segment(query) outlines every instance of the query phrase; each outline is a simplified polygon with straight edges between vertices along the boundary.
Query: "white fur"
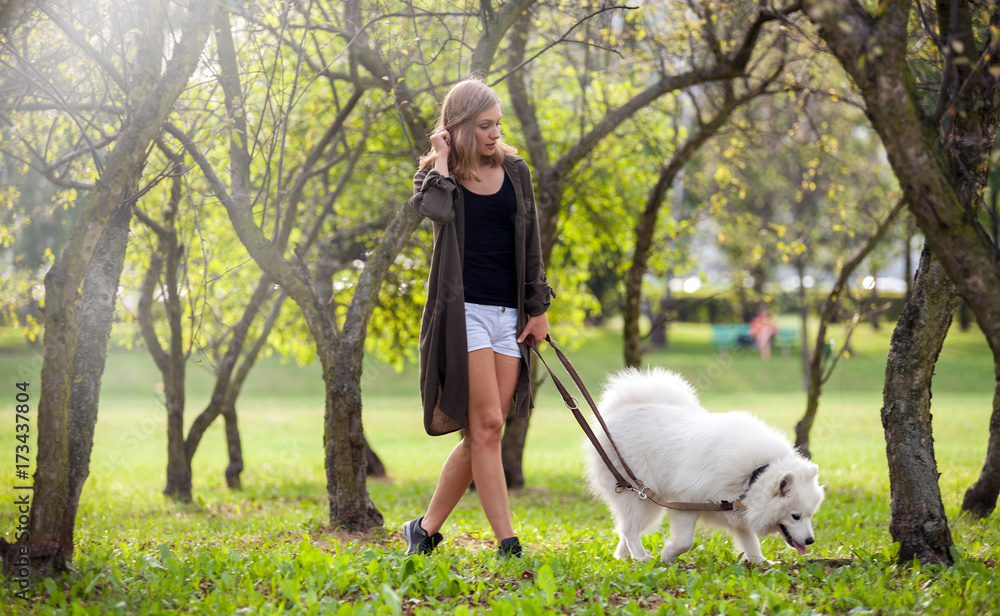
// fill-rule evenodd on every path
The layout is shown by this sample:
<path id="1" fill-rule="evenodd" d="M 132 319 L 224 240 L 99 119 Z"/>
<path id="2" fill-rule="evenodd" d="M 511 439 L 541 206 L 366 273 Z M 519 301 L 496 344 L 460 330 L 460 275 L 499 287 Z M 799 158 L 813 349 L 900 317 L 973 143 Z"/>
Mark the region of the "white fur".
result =
<path id="1" fill-rule="evenodd" d="M 635 475 L 665 500 L 695 502 L 734 500 L 743 493 L 754 470 L 768 464 L 743 499 L 745 510 L 729 512 L 690 512 L 670 510 L 670 534 L 659 556 L 668 563 L 692 547 L 696 523 L 700 520 L 729 530 L 738 549 L 751 563 L 765 563 L 758 538 L 775 533 L 803 554 L 814 539 L 811 519 L 825 495 L 817 480 L 818 467 L 798 454 L 784 436 L 747 412 L 709 413 L 700 404 L 692 386 L 678 374 L 661 368 L 624 369 L 608 379 L 599 407 L 615 443 Z M 616 492 L 616 481 L 587 439 L 587 476 L 593 492 L 607 503 L 614 517 L 620 541 L 614 555 L 619 559 L 630 557 L 644 562 L 652 556 L 641 544 L 640 534 L 658 524 L 667 510 L 628 491 Z M 616 458 L 596 420 L 591 424 L 612 461 Z"/>

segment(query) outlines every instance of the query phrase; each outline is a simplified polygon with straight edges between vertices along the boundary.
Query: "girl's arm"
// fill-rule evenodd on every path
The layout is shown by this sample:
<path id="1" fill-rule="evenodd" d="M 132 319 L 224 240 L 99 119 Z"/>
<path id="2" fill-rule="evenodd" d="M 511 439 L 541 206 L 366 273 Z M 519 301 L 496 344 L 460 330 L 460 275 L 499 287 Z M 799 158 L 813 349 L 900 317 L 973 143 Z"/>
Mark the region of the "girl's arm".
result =
<path id="1" fill-rule="evenodd" d="M 550 304 L 551 297 L 555 297 L 555 292 L 547 283 L 542 256 L 542 251 L 533 191 L 529 170 L 526 162 L 522 160 L 517 164 L 522 180 L 522 189 L 525 199 L 526 234 L 525 275 L 525 309 L 529 318 L 544 315 Z M 547 332 L 547 323 L 545 328 Z"/>
<path id="2" fill-rule="evenodd" d="M 436 168 L 418 170 L 413 179 L 414 193 L 409 202 L 412 207 L 422 216 L 426 217 L 439 224 L 449 224 L 454 221 L 453 191 L 457 189 L 457 183 L 453 177 L 441 174 Z"/>
<path id="3" fill-rule="evenodd" d="M 450 150 L 450 133 L 442 128 L 429 137 L 435 153 L 435 161 L 433 167 L 419 170 L 413 179 L 414 195 L 409 202 L 421 216 L 427 217 L 439 224 L 450 224 L 454 219 L 453 191 L 457 188 L 457 181 L 448 171 L 448 158 Z"/>

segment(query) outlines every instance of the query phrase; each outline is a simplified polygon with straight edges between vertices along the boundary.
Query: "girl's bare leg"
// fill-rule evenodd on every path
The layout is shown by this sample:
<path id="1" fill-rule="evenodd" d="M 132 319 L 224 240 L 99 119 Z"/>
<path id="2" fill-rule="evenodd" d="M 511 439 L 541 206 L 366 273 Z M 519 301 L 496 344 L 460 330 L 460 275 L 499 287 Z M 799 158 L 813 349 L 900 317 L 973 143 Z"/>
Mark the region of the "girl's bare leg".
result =
<path id="1" fill-rule="evenodd" d="M 445 463 L 435 491 L 421 525 L 429 535 L 438 531 L 474 479 L 483 509 L 498 541 L 514 536 L 511 522 L 506 482 L 503 470 L 500 445 L 506 416 L 511 404 L 520 371 L 520 359 L 495 353 L 490 348 L 469 352 L 470 391 L 467 423 L 463 440 L 456 446 Z"/>

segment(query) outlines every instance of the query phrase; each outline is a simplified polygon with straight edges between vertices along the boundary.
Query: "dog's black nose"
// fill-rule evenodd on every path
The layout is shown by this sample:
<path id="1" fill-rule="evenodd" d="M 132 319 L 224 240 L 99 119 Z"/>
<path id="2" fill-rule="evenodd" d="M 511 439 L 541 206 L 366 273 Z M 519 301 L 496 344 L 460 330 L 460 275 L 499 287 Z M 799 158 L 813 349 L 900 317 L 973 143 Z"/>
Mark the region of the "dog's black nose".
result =
<path id="1" fill-rule="evenodd" d="M 812 537 L 810 537 L 806 539 L 805 543 L 806 545 L 810 545 L 814 543 L 814 538 Z"/>

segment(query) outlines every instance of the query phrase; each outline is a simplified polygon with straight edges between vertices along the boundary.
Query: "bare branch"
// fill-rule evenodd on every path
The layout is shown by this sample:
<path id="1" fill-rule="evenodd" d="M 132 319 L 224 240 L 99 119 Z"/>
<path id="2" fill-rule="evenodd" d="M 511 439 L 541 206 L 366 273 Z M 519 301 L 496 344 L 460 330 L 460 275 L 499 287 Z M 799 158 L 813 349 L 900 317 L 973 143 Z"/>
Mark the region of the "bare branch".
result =
<path id="1" fill-rule="evenodd" d="M 80 130 L 82 139 L 86 140 L 90 147 L 97 174 L 103 174 L 104 166 L 98 153 L 87 133 L 87 122 L 74 110 L 59 92 L 58 88 L 49 83 L 33 64 L 24 58 L 4 41 L 0 45 L 4 49 L 21 64 L 27 67 L 30 74 L 5 61 L 2 63 L 51 98 L 59 103 L 59 107 L 70 117 Z"/>
<path id="2" fill-rule="evenodd" d="M 190 136 L 168 121 L 163 128 L 178 140 L 191 157 L 198 165 L 216 196 L 226 209 L 237 233 L 241 240 L 264 271 L 281 284 L 284 289 L 299 305 L 307 319 L 319 318 L 315 309 L 315 299 L 311 291 L 308 279 L 303 279 L 297 267 L 288 262 L 257 226 L 250 211 L 248 200 L 240 201 L 230 194 L 210 163 Z"/>
<path id="3" fill-rule="evenodd" d="M 129 92 L 129 86 L 125 79 L 110 60 L 93 47 L 80 33 L 61 17 L 45 2 L 40 2 L 35 5 L 42 12 L 58 27 L 59 27 L 74 44 L 97 64 L 106 75 L 124 92 Z"/>
<path id="4" fill-rule="evenodd" d="M 905 198 L 901 198 L 897 202 L 860 249 L 846 262 L 842 265 L 836 281 L 824 305 L 811 361 L 811 372 L 818 377 L 822 373 L 823 354 L 827 325 L 831 322 L 840 297 L 846 287 L 849 277 L 868 256 L 881 241 L 898 215 L 904 208 L 906 204 Z M 832 372 L 832 365 L 827 372 Z M 820 380 L 821 385 L 825 380 Z"/>
<path id="5" fill-rule="evenodd" d="M 490 87 L 495 86 L 505 80 L 513 73 L 520 70 L 532 62 L 554 46 L 567 41 L 568 36 L 577 28 L 596 16 L 612 10 L 635 10 L 639 7 L 624 5 L 615 5 L 601 8 L 583 17 L 575 23 L 557 39 L 547 45 L 530 57 L 509 69 L 504 75 L 490 83 Z"/>

